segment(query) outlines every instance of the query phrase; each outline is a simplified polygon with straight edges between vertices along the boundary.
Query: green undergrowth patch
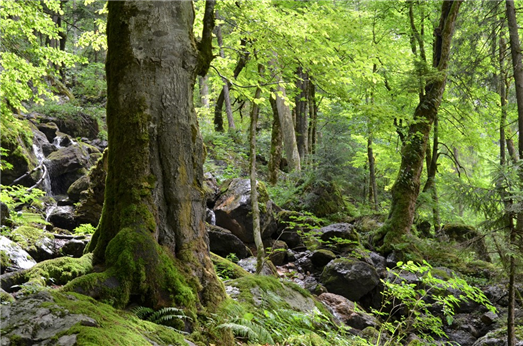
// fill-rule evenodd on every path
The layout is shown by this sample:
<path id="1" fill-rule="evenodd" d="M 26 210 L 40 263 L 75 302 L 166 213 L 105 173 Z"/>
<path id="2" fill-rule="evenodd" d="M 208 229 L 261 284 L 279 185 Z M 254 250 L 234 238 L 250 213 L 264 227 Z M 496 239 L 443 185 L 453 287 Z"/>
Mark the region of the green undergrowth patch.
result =
<path id="1" fill-rule="evenodd" d="M 220 256 L 213 253 L 211 253 L 211 259 L 214 265 L 217 275 L 223 280 L 235 279 L 250 275 L 251 274 L 235 263 L 226 258 Z"/>
<path id="2" fill-rule="evenodd" d="M 112 346 L 117 345 L 150 346 L 152 342 L 164 345 L 186 345 L 184 337 L 170 328 L 146 321 L 141 320 L 133 314 L 125 311 L 115 309 L 107 304 L 101 303 L 91 298 L 75 293 L 51 292 L 54 302 L 44 303 L 44 305 L 50 309 L 58 312 L 66 310 L 75 314 L 81 314 L 92 318 L 97 322 L 97 326 L 87 326 L 80 323 L 75 325 L 61 335 L 57 335 L 58 338 L 63 335 L 77 334 L 77 344 L 85 346 Z"/>

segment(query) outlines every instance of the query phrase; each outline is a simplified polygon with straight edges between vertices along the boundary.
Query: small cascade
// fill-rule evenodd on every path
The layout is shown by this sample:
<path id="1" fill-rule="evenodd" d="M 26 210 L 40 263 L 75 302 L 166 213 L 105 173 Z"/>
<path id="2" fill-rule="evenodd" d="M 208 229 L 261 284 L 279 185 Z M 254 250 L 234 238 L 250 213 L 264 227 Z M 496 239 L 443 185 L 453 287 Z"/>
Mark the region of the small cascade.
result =
<path id="1" fill-rule="evenodd" d="M 49 205 L 48 205 L 45 211 L 45 220 L 48 221 L 50 216 L 57 207 L 57 203 L 52 199 L 50 200 L 55 202 Z"/>
<path id="2" fill-rule="evenodd" d="M 206 220 L 209 224 L 214 225 L 216 225 L 216 216 L 213 210 L 207 208 L 206 213 Z"/>
<path id="3" fill-rule="evenodd" d="M 63 137 L 62 137 L 58 135 L 53 139 L 53 143 L 52 144 L 58 149 L 62 147 L 61 144 Z"/>
<path id="4" fill-rule="evenodd" d="M 44 163 L 45 159 L 45 156 L 42 150 L 42 148 L 37 145 L 33 143 L 33 150 L 39 164 L 40 170 L 42 173 L 42 177 L 38 183 L 37 182 L 38 187 L 42 189 L 44 191 L 50 196 L 52 196 L 51 183 L 50 176 Z"/>

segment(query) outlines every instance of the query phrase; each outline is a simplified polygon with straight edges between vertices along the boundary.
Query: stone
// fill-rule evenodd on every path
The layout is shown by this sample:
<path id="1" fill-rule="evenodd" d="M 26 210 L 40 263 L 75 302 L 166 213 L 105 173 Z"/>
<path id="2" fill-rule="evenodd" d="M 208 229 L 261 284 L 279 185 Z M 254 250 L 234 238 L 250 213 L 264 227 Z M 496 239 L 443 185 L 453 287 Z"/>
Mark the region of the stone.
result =
<path id="1" fill-rule="evenodd" d="M 217 226 L 207 224 L 207 228 L 209 236 L 210 251 L 220 256 L 225 257 L 231 253 L 234 253 L 239 259 L 243 259 L 252 256 L 251 252 L 238 237 L 233 234 L 228 230 Z"/>
<path id="2" fill-rule="evenodd" d="M 67 256 L 69 256 L 75 258 L 79 258 L 83 256 L 84 250 L 87 245 L 88 241 L 86 240 L 72 239 L 68 241 L 61 248 L 62 255 Z"/>
<path id="3" fill-rule="evenodd" d="M 485 313 L 480 317 L 481 322 L 482 322 L 486 325 L 490 325 L 492 324 L 499 319 L 499 316 L 495 313 L 491 311 L 489 311 Z"/>
<path id="4" fill-rule="evenodd" d="M 286 243 L 280 240 L 275 240 L 272 244 L 272 249 L 269 255 L 269 258 L 274 265 L 279 266 L 283 265 L 288 262 L 288 252 L 287 254 L 288 247 Z"/>
<path id="5" fill-rule="evenodd" d="M 467 332 L 463 330 L 459 330 L 455 331 L 447 332 L 448 340 L 461 346 L 472 346 L 477 339 L 474 336 Z"/>
<path id="6" fill-rule="evenodd" d="M 90 156 L 86 149 L 85 145 L 78 144 L 62 148 L 52 153 L 46 158 L 45 163 L 49 173 L 51 181 L 51 189 L 52 193 L 57 195 L 61 194 L 65 194 L 73 182 L 74 182 L 87 173 L 92 164 Z"/>
<path id="7" fill-rule="evenodd" d="M 216 225 L 229 230 L 246 244 L 253 244 L 254 240 L 252 218 L 252 209 L 250 197 L 250 192 L 251 188 L 249 179 L 238 179 L 231 180 L 224 192 L 220 196 L 216 202 L 214 209 L 216 217 Z M 270 200 L 265 188 L 259 181 L 258 188 L 259 198 L 258 198 L 260 213 L 260 228 L 262 239 L 269 239 L 276 230 L 277 225 L 275 219 L 273 211 L 275 207 L 274 203 Z"/>
<path id="8" fill-rule="evenodd" d="M 50 143 L 52 143 L 57 134 L 59 130 L 59 129 L 56 123 L 52 122 L 47 122 L 49 123 L 41 123 L 37 124 L 37 128 L 42 132 Z"/>
<path id="9" fill-rule="evenodd" d="M 317 267 L 322 268 L 328 264 L 328 263 L 336 258 L 336 256 L 332 251 L 324 249 L 320 249 L 313 252 L 311 258 L 312 264 Z"/>
<path id="10" fill-rule="evenodd" d="M 77 222 L 74 216 L 74 208 L 71 206 L 57 206 L 51 213 L 48 218 L 48 221 L 56 227 L 64 229 L 71 231 L 78 226 Z"/>
<path id="11" fill-rule="evenodd" d="M 328 307 L 336 318 L 341 322 L 351 327 L 359 330 L 363 330 L 368 327 L 372 327 L 376 328 L 380 325 L 376 318 L 363 312 L 356 312 L 355 309 L 354 303 L 343 296 L 331 293 L 323 293 L 317 297 L 322 303 Z"/>
<path id="12" fill-rule="evenodd" d="M 0 236 L 0 253 L 2 260 L 2 272 L 11 272 L 26 269 L 32 268 L 37 262 L 24 250 L 17 244 L 7 238 L 3 236 Z"/>
<path id="13" fill-rule="evenodd" d="M 379 277 L 374 267 L 362 261 L 345 258 L 340 258 L 332 261 L 325 267 L 321 275 L 321 283 L 332 293 L 341 295 L 353 301 L 357 301 L 375 288 L 379 282 Z"/>
<path id="14" fill-rule="evenodd" d="M 69 200 L 75 203 L 79 201 L 81 196 L 81 193 L 89 188 L 90 184 L 89 176 L 88 175 L 84 175 L 71 184 L 67 191 L 67 194 L 69 198 Z"/>

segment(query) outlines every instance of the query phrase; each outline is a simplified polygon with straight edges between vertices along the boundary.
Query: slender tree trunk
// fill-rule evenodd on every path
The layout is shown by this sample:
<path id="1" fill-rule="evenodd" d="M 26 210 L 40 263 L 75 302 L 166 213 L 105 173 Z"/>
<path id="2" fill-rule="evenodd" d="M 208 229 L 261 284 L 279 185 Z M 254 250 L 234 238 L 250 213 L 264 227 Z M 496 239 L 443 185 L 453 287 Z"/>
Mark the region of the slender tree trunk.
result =
<path id="1" fill-rule="evenodd" d="M 200 76 L 198 79 L 199 83 L 199 87 L 201 104 L 205 109 L 209 109 L 210 107 L 209 96 L 209 92 L 208 77 L 207 75 L 203 77 Z"/>
<path id="2" fill-rule="evenodd" d="M 222 114 L 223 104 L 225 100 L 225 90 L 223 87 L 220 93 L 216 102 L 214 113 L 214 124 L 216 132 L 224 132 L 223 122 L 223 118 Z M 233 72 L 233 78 L 236 79 L 239 75 L 245 66 L 249 58 L 249 53 L 245 50 L 241 52 L 240 57 L 235 68 Z M 245 47 L 247 41 L 243 40 L 241 42 L 242 47 Z M 230 90 L 231 85 L 228 81 L 228 87 Z"/>
<path id="3" fill-rule="evenodd" d="M 268 165 L 269 175 L 269 180 L 270 184 L 275 185 L 277 182 L 281 163 L 282 147 L 282 143 L 283 137 L 279 120 L 276 104 L 276 100 L 271 97 L 270 101 L 273 112 L 273 120 L 271 136 L 271 148 L 269 161 Z"/>
<path id="4" fill-rule="evenodd" d="M 259 105 L 255 102 L 253 102 L 251 113 L 250 136 L 250 175 L 251 195 L 253 226 L 253 231 L 254 239 L 257 251 L 257 256 L 256 273 L 260 274 L 262 270 L 265 257 L 265 253 L 261 235 L 260 220 L 260 212 L 258 202 L 256 168 L 256 130 L 259 112 Z M 254 99 L 259 99 L 261 95 L 261 88 L 257 87 L 255 94 Z M 263 69 L 259 66 L 258 70 L 261 75 Z"/>
<path id="5" fill-rule="evenodd" d="M 224 82 L 223 89 L 223 93 L 225 104 L 228 126 L 229 130 L 235 130 L 236 128 L 233 117 L 232 108 L 230 99 L 229 86 L 228 80 L 222 77 L 223 84 Z M 221 58 L 225 58 L 223 47 L 223 41 L 221 31 L 221 26 L 219 25 L 215 27 L 215 31 L 219 48 Z"/>
<path id="6" fill-rule="evenodd" d="M 193 103 L 193 91 L 197 73 L 205 74 L 210 64 L 214 1 L 206 1 L 202 42 L 195 43 L 193 33 L 194 9 L 190 1 L 157 2 L 149 1 L 112 1 L 108 3 L 109 10 L 107 35 L 109 47 L 106 64 L 108 87 L 107 117 L 109 141 L 108 172 L 106 183 L 104 207 L 99 227 L 93 237 L 89 249 L 94 252 L 94 262 L 106 271 L 87 276 L 73 285 L 79 290 L 84 286 L 97 288 L 89 290 L 95 297 L 114 300 L 117 306 L 124 306 L 131 302 L 156 307 L 179 305 L 191 310 L 200 307 L 216 307 L 225 297 L 225 293 L 215 274 L 210 258 L 204 220 L 203 171 L 204 151 Z"/>
<path id="7" fill-rule="evenodd" d="M 378 207 L 377 192 L 377 187 L 375 169 L 375 162 L 372 145 L 373 141 L 372 134 L 369 134 L 367 145 L 367 150 L 369 166 L 369 199 L 373 207 L 376 211 Z"/>
<path id="8" fill-rule="evenodd" d="M 308 154 L 315 154 L 316 150 L 317 132 L 317 117 L 318 109 L 316 101 L 316 92 L 315 94 L 316 89 L 314 84 L 310 78 L 309 83 L 309 93 L 308 97 L 309 107 L 309 115 L 308 138 Z"/>
<path id="9" fill-rule="evenodd" d="M 308 103 L 309 83 L 308 74 L 304 72 L 302 67 L 299 67 L 297 72 L 298 80 L 296 83 L 297 88 L 300 92 L 295 99 L 296 127 L 297 146 L 299 155 L 302 162 L 304 162 L 308 147 Z"/>
<path id="10" fill-rule="evenodd" d="M 435 38 L 433 53 L 433 65 L 442 75 L 438 78 L 427 82 L 424 93 L 414 113 L 414 118 L 409 128 L 406 141 L 402 148 L 400 170 L 391 191 L 392 203 L 388 219 L 379 232 L 378 238 L 384 235 L 382 251 L 388 252 L 393 249 L 393 244 L 404 242 L 403 235 L 409 233 L 413 222 L 416 203 L 420 188 L 420 179 L 430 131 L 437 114 L 445 88 L 446 80 L 446 71 L 450 56 L 450 49 L 454 28 L 461 1 L 443 1 L 439 26 L 434 32 Z"/>
<path id="11" fill-rule="evenodd" d="M 439 134 L 438 117 L 436 116 L 434 123 L 432 151 L 430 149 L 430 144 L 427 148 L 427 157 L 426 161 L 427 173 L 427 180 L 423 188 L 422 192 L 430 192 L 431 197 L 433 205 L 432 207 L 433 211 L 433 220 L 434 228 L 435 232 L 438 232 L 441 226 L 441 222 L 439 214 L 438 198 L 436 184 L 437 164 L 439 156 Z"/>
<path id="12" fill-rule="evenodd" d="M 518 129 L 519 133 L 518 142 L 518 156 L 523 158 L 523 68 L 521 46 L 518 31 L 518 26 L 516 18 L 516 12 L 513 0 L 506 0 L 506 14 L 509 32 L 513 71 L 515 83 L 518 117 Z M 515 310 L 516 306 L 515 295 L 515 289 L 516 261 L 515 255 L 510 255 L 510 262 L 509 285 L 509 300 L 507 330 L 507 340 L 508 346 L 516 346 L 515 325 Z M 510 235 L 510 247 L 516 247 L 516 240 L 519 236 L 523 236 L 523 212 L 518 212 L 516 218 L 516 226 Z M 520 179 L 523 179 L 523 172 L 519 171 Z"/>

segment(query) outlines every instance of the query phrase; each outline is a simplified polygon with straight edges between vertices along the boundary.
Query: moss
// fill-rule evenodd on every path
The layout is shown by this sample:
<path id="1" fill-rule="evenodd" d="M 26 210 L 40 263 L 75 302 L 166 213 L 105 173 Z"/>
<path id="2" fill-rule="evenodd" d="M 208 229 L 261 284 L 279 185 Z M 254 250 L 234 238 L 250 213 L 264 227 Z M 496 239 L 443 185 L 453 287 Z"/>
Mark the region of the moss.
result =
<path id="1" fill-rule="evenodd" d="M 9 256 L 6 251 L 2 250 L 0 250 L 0 268 L 5 268 L 9 267 L 12 263 L 12 262 Z"/>
<path id="2" fill-rule="evenodd" d="M 250 275 L 252 275 L 235 263 L 227 259 L 213 253 L 211 253 L 211 258 L 213 263 L 215 267 L 215 271 L 219 274 L 218 275 L 225 279 L 235 279 Z"/>
<path id="3" fill-rule="evenodd" d="M 44 232 L 42 229 L 30 226 L 20 226 L 10 233 L 10 237 L 13 241 L 19 244 L 22 248 L 27 249 L 35 249 L 38 245 L 45 237 Z M 53 236 L 52 234 L 48 234 L 47 237 L 52 238 Z"/>
<path id="4" fill-rule="evenodd" d="M 2 304 L 11 303 L 15 301 L 14 297 L 6 292 L 2 291 L 0 291 L 0 304 Z"/>
<path id="5" fill-rule="evenodd" d="M 84 325 L 81 323 L 76 324 L 67 331 L 57 336 L 57 338 L 63 335 L 77 335 L 77 345 L 107 346 L 120 345 L 139 345 L 150 346 L 152 341 L 156 343 L 176 345 L 186 345 L 183 336 L 168 328 L 138 319 L 135 315 L 124 311 L 117 310 L 106 304 L 98 302 L 88 297 L 74 293 L 51 292 L 54 302 L 45 303 L 42 305 L 56 311 L 69 311 L 75 314 L 81 314 L 90 317 L 96 321 L 97 326 Z"/>
<path id="6" fill-rule="evenodd" d="M 63 285 L 75 278 L 89 273 L 92 269 L 92 254 L 87 254 L 80 258 L 76 258 L 62 257 L 41 262 L 22 274 L 28 282 L 45 286 L 48 284 Z"/>

